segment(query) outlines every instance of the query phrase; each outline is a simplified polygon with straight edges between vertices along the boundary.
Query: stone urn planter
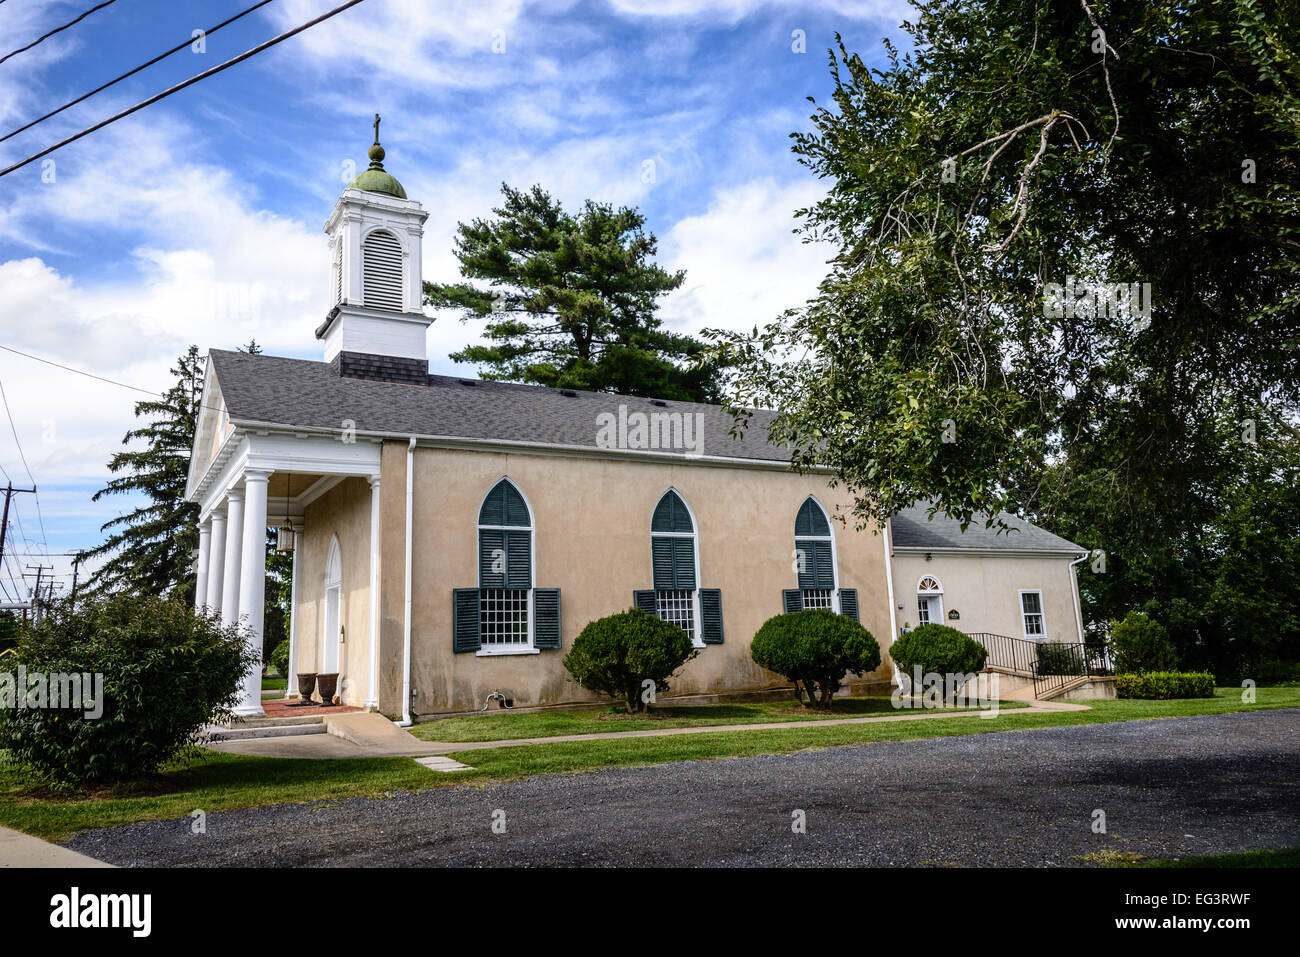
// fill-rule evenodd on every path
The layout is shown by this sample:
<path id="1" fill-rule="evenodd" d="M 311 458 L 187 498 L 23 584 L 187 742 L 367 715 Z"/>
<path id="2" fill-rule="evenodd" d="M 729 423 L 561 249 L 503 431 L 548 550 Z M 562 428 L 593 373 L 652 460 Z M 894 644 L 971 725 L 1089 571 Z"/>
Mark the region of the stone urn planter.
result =
<path id="1" fill-rule="evenodd" d="M 317 689 L 320 695 L 322 705 L 329 705 L 333 704 L 333 699 L 336 693 L 338 681 L 339 673 L 331 673 L 329 674 L 317 674 L 316 678 L 317 684 Z"/>
<path id="2" fill-rule="evenodd" d="M 307 705 L 312 703 L 311 699 L 312 693 L 316 683 L 317 677 L 317 673 L 298 673 L 298 685 L 300 698 L 299 705 Z"/>

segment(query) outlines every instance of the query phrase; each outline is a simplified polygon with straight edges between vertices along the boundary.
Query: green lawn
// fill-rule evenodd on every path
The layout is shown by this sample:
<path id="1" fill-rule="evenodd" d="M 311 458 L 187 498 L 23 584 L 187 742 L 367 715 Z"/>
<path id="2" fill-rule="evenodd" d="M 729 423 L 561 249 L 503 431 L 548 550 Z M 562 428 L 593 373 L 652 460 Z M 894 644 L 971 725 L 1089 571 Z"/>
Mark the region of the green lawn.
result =
<path id="1" fill-rule="evenodd" d="M 1138 855 L 1127 855 L 1125 859 L 1116 859 L 1107 865 L 1114 867 L 1162 868 L 1300 868 L 1300 847 L 1277 850 L 1259 850 L 1247 852 L 1165 859 L 1151 859 Z"/>
<path id="2" fill-rule="evenodd" d="M 1257 704 L 1244 705 L 1238 688 L 1219 688 L 1214 699 L 1163 701 L 1098 701 L 1091 710 L 1065 712 L 1005 711 L 993 720 L 967 717 L 827 726 L 814 721 L 795 721 L 790 728 L 569 742 L 487 749 L 457 755 L 474 770 L 449 774 L 428 771 L 406 758 L 326 761 L 244 757 L 213 752 L 189 767 L 168 770 L 146 784 L 116 786 L 93 794 L 62 796 L 31 789 L 14 768 L 0 764 L 0 824 L 52 839 L 61 840 L 82 829 L 140 821 L 181 817 L 196 809 L 211 811 L 254 806 L 365 796 L 491 780 L 508 780 L 540 773 L 573 773 L 611 766 L 645 765 L 678 760 L 726 758 L 873 742 L 907 740 L 1013 730 L 1183 716 L 1231 711 L 1300 707 L 1300 688 L 1259 688 Z M 487 720 L 541 717 L 533 715 L 488 715 Z"/>
<path id="3" fill-rule="evenodd" d="M 621 707 L 533 713 L 490 712 L 480 715 L 442 719 L 415 725 L 410 732 L 423 740 L 445 742 L 474 742 L 609 732 L 741 724 L 812 721 L 899 713 L 887 697 L 837 698 L 830 712 L 801 707 L 790 700 L 734 704 L 669 707 L 654 707 L 649 715 L 630 715 Z M 1001 708 L 1025 707 L 1019 702 L 1006 702 Z M 952 708 L 953 712 L 975 710 L 971 708 Z"/>
<path id="4" fill-rule="evenodd" d="M 287 690 L 287 678 L 278 676 L 264 676 L 261 680 L 261 690 L 265 691 L 272 690 Z"/>

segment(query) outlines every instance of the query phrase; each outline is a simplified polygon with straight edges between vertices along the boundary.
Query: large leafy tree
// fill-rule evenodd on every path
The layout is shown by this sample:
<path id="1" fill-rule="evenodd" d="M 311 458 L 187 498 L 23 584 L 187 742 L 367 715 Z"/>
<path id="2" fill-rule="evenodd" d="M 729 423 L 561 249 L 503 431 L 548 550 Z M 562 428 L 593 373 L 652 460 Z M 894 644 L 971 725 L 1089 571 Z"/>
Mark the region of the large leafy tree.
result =
<path id="1" fill-rule="evenodd" d="M 126 433 L 122 444 L 129 447 L 112 455 L 108 468 L 115 477 L 91 498 L 96 502 L 109 495 L 134 494 L 143 496 L 143 504 L 105 523 L 100 530 L 109 533 L 104 542 L 81 553 L 81 560 L 106 556 L 85 585 L 89 593 L 125 589 L 192 602 L 195 588 L 194 559 L 197 546 L 198 504 L 185 502 L 184 493 L 202 386 L 204 360 L 196 346 L 190 346 L 171 370 L 175 382 L 161 398 L 136 402 L 135 415 L 144 421 Z"/>
<path id="2" fill-rule="evenodd" d="M 490 218 L 459 224 L 455 251 L 464 279 L 476 281 L 447 284 L 425 282 L 425 298 L 428 305 L 462 309 L 462 320 L 486 319 L 486 344 L 472 345 L 450 356 L 454 361 L 481 364 L 485 377 L 550 386 L 713 402 L 719 396 L 714 366 L 697 362 L 705 345 L 694 338 L 665 331 L 655 313 L 659 298 L 683 284 L 684 272 L 668 272 L 653 262 L 657 249 L 657 238 L 644 230 L 644 217 L 637 209 L 587 201 L 577 214 L 568 212 L 539 185 L 524 192 L 503 184 L 503 202 Z"/>
<path id="3" fill-rule="evenodd" d="M 714 333 L 720 358 L 740 365 L 733 402 L 779 409 L 774 438 L 791 443 L 797 464 L 829 463 L 856 494 L 860 518 L 880 518 L 922 499 L 967 522 L 999 508 L 1020 510 L 1108 556 L 1107 572 L 1093 576 L 1094 616 L 1107 617 L 1154 595 L 1142 590 L 1157 580 L 1167 619 L 1177 599 L 1191 609 L 1187 647 L 1204 654 L 1225 636 L 1210 620 L 1211 592 L 1253 503 L 1271 502 L 1300 398 L 1300 215 L 1296 198 L 1300 183 L 1300 8 L 1280 0 L 1162 0 L 1141 4 L 1078 0 L 928 0 L 914 3 L 909 54 L 888 47 L 880 70 L 840 45 L 830 56 L 834 103 L 815 110 L 810 131 L 793 137 L 798 159 L 830 185 L 826 198 L 801 213 L 806 236 L 835 244 L 840 251 L 814 301 L 749 336 Z M 1049 284 L 1150 283 L 1150 307 L 1056 310 Z"/>

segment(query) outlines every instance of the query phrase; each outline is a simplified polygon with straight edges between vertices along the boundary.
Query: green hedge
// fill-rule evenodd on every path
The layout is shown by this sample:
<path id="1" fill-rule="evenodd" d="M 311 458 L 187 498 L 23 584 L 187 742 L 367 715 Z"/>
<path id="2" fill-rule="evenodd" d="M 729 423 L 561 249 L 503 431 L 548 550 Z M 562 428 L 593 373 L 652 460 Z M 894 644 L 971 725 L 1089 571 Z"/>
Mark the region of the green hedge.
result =
<path id="1" fill-rule="evenodd" d="M 573 678 L 587 690 L 624 699 L 628 713 L 644 712 L 650 702 L 644 683 L 651 681 L 655 695 L 669 690 L 669 679 L 682 665 L 696 656 L 691 640 L 680 627 L 643 611 L 634 609 L 589 622 L 575 639 L 571 649 L 562 662 Z"/>
<path id="2" fill-rule="evenodd" d="M 920 626 L 900 636 L 889 649 L 890 656 L 901 670 L 910 676 L 919 664 L 923 673 L 962 674 L 981 671 L 985 664 L 988 652 L 984 646 L 956 628 L 935 623 Z"/>
<path id="3" fill-rule="evenodd" d="M 1206 672 L 1182 672 L 1167 671 L 1136 674 L 1120 674 L 1115 677 L 1117 697 L 1121 699 L 1167 699 L 1208 698 L 1214 696 L 1215 679 L 1213 674 Z"/>
<path id="4" fill-rule="evenodd" d="M 763 624 L 751 641 L 751 657 L 757 664 L 794 682 L 796 700 L 802 701 L 806 693 L 808 708 L 818 703 L 824 708 L 829 707 L 846 674 L 861 675 L 875 670 L 882 663 L 879 645 L 872 635 L 857 621 L 826 609 L 812 609 L 775 616 Z"/>

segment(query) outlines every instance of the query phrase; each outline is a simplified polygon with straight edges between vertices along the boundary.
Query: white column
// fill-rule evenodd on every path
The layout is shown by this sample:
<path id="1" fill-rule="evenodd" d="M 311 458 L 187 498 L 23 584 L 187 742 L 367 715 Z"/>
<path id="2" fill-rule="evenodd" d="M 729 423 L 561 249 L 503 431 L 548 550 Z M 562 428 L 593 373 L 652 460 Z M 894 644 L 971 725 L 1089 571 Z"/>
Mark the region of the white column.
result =
<path id="1" fill-rule="evenodd" d="M 297 676 L 298 645 L 296 612 L 299 590 L 299 557 L 303 544 L 303 529 L 295 528 L 293 534 L 293 546 L 291 573 L 291 593 L 289 627 L 289 648 L 286 696 L 298 695 Z"/>
<path id="2" fill-rule="evenodd" d="M 380 515 L 380 476 L 371 476 L 369 480 L 371 495 L 370 524 L 369 603 L 369 629 L 370 661 L 368 694 L 364 706 L 368 708 L 378 708 L 377 689 L 378 680 L 379 606 L 379 537 Z"/>
<path id="3" fill-rule="evenodd" d="M 221 613 L 224 624 L 229 625 L 237 623 L 239 611 L 239 588 L 244 506 L 244 491 L 231 489 L 227 494 L 227 532 L 226 536 L 222 588 Z"/>
<path id="4" fill-rule="evenodd" d="M 198 526 L 199 543 L 196 563 L 195 604 L 195 610 L 201 612 L 204 608 L 206 600 L 207 582 L 209 566 L 211 531 L 211 518 L 201 520 Z"/>
<path id="5" fill-rule="evenodd" d="M 226 537 L 226 515 L 224 502 L 213 511 L 211 518 L 211 540 L 209 554 L 209 566 L 206 589 L 205 606 L 210 613 L 220 613 L 222 604 L 222 587 L 225 557 Z"/>
<path id="6" fill-rule="evenodd" d="M 264 617 L 268 480 L 270 473 L 266 471 L 250 470 L 245 472 L 245 499 L 244 503 L 238 614 L 249 631 L 249 649 L 256 657 L 245 676 L 243 700 L 235 711 L 242 715 L 264 714 L 261 704 L 262 646 Z"/>

